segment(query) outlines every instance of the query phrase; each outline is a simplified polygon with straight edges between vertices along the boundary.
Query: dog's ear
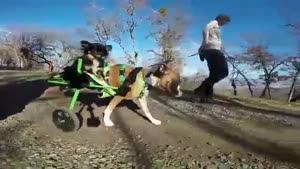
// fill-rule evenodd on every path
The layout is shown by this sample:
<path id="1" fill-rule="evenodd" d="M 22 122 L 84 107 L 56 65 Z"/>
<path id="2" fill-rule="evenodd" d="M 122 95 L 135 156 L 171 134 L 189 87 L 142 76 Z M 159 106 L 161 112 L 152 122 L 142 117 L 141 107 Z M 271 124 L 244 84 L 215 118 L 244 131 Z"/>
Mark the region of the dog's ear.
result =
<path id="1" fill-rule="evenodd" d="M 85 40 L 81 40 L 80 43 L 83 44 L 91 44 L 89 42 Z"/>
<path id="2" fill-rule="evenodd" d="M 106 45 L 105 47 L 107 51 L 111 51 L 112 49 L 112 45 Z"/>
<path id="3" fill-rule="evenodd" d="M 81 40 L 80 43 L 81 43 L 81 47 L 85 48 L 89 46 L 91 44 L 89 42 L 85 40 Z"/>

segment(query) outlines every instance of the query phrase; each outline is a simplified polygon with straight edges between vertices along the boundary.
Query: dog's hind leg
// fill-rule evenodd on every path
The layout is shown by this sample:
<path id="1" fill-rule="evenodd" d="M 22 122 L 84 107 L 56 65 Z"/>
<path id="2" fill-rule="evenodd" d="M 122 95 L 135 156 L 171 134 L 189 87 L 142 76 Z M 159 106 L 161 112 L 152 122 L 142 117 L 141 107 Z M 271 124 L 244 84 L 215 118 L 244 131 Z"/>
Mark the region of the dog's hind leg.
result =
<path id="1" fill-rule="evenodd" d="M 112 112 L 115 108 L 124 98 L 124 97 L 119 96 L 115 96 L 110 102 L 108 106 L 106 108 L 104 112 L 104 122 L 105 126 L 112 126 L 115 124 L 111 121 L 110 117 Z"/>
<path id="2" fill-rule="evenodd" d="M 138 99 L 140 103 L 141 107 L 144 112 L 146 116 L 150 121 L 152 123 L 156 125 L 161 125 L 161 121 L 154 118 L 148 108 L 146 97 L 147 96 L 142 96 L 142 97 Z"/>

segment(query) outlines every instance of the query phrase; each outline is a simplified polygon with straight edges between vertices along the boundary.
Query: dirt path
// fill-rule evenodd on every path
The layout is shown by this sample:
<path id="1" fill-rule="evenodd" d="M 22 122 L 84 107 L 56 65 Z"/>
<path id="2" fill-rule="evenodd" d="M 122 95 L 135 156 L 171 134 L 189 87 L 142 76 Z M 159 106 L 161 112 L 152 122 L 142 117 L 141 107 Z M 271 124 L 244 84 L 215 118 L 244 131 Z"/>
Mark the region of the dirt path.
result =
<path id="1" fill-rule="evenodd" d="M 110 128 L 104 127 L 103 122 L 96 119 L 104 109 L 105 102 L 94 102 L 96 99 L 94 94 L 85 94 L 79 99 L 85 106 L 81 112 L 82 127 L 76 132 L 64 132 L 55 126 L 52 119 L 54 108 L 61 107 L 67 108 L 69 101 L 57 88 L 49 88 L 38 98 L 28 104 L 22 113 L 1 121 L 0 136 L 0 163 L 4 166 L 15 168 L 27 168 L 24 166 L 30 166 L 34 168 L 41 168 L 45 166 L 56 168 L 206 168 L 211 169 L 218 168 L 276 168 L 280 169 L 291 168 L 299 166 L 300 152 L 300 118 L 296 116 L 290 116 L 286 114 L 277 114 L 255 111 L 249 108 L 235 106 L 228 102 L 219 102 L 212 104 L 200 104 L 196 102 L 188 94 L 179 99 L 154 96 L 149 101 L 149 107 L 155 117 L 162 120 L 162 126 L 154 126 L 143 118 L 143 113 L 135 102 L 124 102 L 113 114 L 113 120 L 117 126 Z M 78 104 L 75 112 L 79 112 L 83 105 Z M 36 84 L 35 89 L 44 84 Z M 13 144 L 8 147 L 7 144 Z"/>
<path id="2" fill-rule="evenodd" d="M 188 120 L 195 125 L 219 138 L 237 146 L 242 149 L 246 153 L 253 153 L 257 155 L 263 155 L 268 158 L 277 161 L 286 161 L 300 165 L 298 162 L 300 158 L 300 117 L 292 113 L 288 114 L 285 112 L 280 113 L 276 111 L 261 111 L 248 107 L 243 107 L 229 102 L 217 101 L 211 104 L 201 104 L 193 101 L 191 96 L 186 95 L 177 100 L 160 97 L 161 98 L 156 97 L 157 103 L 159 103 L 173 109 L 173 114 L 179 116 Z"/>

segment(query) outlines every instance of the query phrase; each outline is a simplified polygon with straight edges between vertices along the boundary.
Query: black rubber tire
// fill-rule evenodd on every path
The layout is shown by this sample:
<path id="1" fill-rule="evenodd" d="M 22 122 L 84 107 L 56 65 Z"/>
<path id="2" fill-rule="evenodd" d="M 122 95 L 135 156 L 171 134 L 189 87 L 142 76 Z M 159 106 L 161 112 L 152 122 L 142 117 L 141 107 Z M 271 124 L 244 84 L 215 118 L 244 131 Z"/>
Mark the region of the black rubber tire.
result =
<path id="1" fill-rule="evenodd" d="M 71 113 L 63 109 L 56 109 L 52 114 L 52 120 L 56 127 L 64 131 L 65 132 L 73 132 L 78 130 L 80 126 L 80 121 L 77 115 L 77 114 L 71 112 Z"/>

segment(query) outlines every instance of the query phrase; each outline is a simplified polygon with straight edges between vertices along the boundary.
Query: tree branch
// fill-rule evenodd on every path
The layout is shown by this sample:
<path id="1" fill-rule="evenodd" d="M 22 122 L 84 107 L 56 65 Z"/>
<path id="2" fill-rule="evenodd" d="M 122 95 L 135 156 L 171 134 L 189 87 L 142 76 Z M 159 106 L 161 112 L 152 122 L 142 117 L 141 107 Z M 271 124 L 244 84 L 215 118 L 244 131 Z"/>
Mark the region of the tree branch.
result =
<path id="1" fill-rule="evenodd" d="M 153 49 L 150 49 L 146 51 L 152 53 L 157 56 L 162 56 L 160 57 L 164 56 L 158 52 L 154 51 Z"/>

